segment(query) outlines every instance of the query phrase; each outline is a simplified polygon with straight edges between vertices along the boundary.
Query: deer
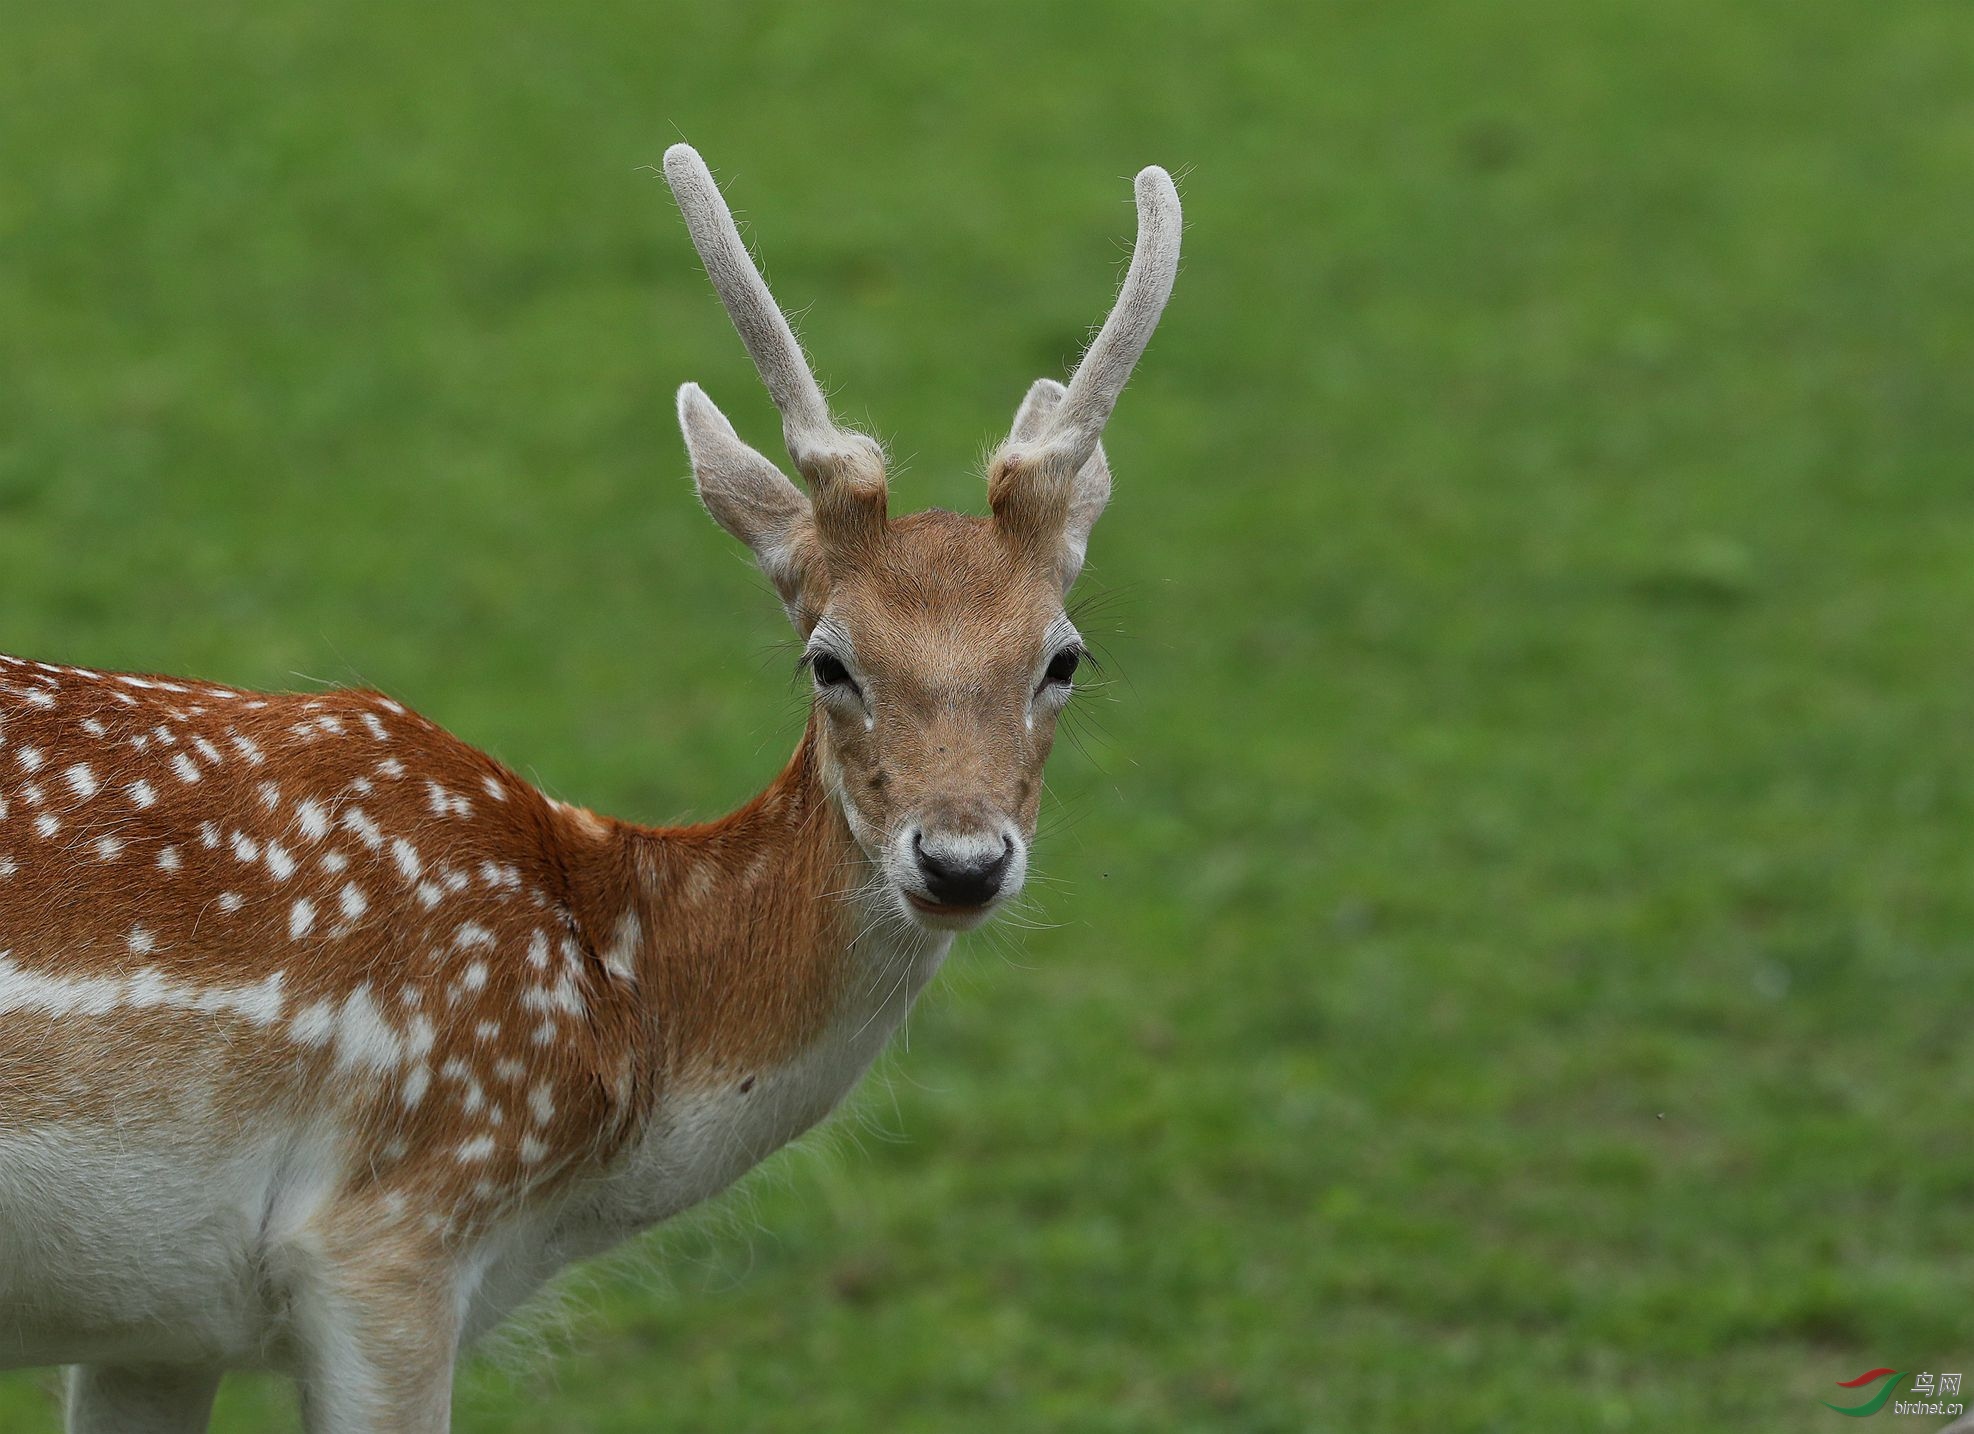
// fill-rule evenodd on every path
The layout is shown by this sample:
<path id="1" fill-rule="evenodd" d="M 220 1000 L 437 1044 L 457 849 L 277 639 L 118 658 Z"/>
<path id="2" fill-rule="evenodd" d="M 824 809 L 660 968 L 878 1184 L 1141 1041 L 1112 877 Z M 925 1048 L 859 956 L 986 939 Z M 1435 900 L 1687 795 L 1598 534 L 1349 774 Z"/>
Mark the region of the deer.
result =
<path id="1" fill-rule="evenodd" d="M 1100 437 L 1172 291 L 1182 216 L 1173 180 L 1157 166 L 1136 175 L 1137 239 L 1114 306 L 1066 383 L 1034 381 L 985 467 L 989 514 L 889 514 L 885 452 L 872 437 L 840 426 L 704 160 L 678 143 L 662 166 L 700 260 L 779 413 L 799 487 L 689 382 L 676 405 L 697 494 L 713 520 L 750 550 L 798 635 L 811 698 L 798 747 L 766 790 L 720 820 L 660 829 L 558 801 L 385 693 L 363 687 L 288 694 L 0 656 L 0 1368 L 65 1364 L 65 1420 L 73 1434 L 177 1434 L 204 1429 L 225 1372 L 261 1368 L 294 1379 L 311 1434 L 425 1434 L 450 1428 L 454 1369 L 463 1352 L 565 1269 L 711 1198 L 831 1113 L 869 1068 L 964 932 L 983 924 L 1024 886 L 1051 744 L 1087 653 L 1064 604 L 1112 485 Z"/>

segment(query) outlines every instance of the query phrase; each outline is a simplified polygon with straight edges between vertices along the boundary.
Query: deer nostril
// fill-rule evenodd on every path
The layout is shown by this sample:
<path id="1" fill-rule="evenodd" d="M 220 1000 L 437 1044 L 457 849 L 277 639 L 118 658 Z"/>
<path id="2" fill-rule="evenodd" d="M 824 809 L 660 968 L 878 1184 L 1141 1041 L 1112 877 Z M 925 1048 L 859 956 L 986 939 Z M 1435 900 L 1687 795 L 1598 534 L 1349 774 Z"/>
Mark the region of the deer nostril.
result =
<path id="1" fill-rule="evenodd" d="M 1004 835 L 1000 850 L 992 855 L 983 855 L 970 843 L 951 848 L 937 839 L 928 846 L 921 832 L 913 835 L 914 856 L 928 893 L 934 901 L 947 905 L 974 906 L 984 905 L 999 893 L 1013 854 L 1013 841 Z"/>

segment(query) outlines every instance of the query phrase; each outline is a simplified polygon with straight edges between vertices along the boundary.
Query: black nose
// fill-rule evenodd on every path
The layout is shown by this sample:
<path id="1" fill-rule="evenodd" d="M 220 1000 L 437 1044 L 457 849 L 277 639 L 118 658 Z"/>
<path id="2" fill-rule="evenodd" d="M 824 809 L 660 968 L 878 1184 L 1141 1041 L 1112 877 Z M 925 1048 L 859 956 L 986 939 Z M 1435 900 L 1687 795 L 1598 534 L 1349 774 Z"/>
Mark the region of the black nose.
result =
<path id="1" fill-rule="evenodd" d="M 942 905 L 978 907 L 992 900 L 1001 888 L 1014 851 L 1012 841 L 1004 836 L 998 853 L 983 855 L 971 841 L 963 845 L 936 836 L 929 842 L 922 833 L 914 833 L 913 850 L 930 899 Z"/>

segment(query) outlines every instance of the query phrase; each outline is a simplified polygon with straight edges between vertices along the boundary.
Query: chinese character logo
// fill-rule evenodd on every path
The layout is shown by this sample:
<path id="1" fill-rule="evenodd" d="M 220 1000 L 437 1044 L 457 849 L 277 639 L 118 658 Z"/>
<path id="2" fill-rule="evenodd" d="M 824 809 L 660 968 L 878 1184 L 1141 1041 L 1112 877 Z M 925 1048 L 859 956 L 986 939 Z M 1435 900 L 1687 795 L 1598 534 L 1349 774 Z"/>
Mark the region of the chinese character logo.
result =
<path id="1" fill-rule="evenodd" d="M 1850 1380 L 1837 1382 L 1839 1388 L 1860 1390 L 1869 1385 L 1884 1381 L 1877 1393 L 1864 1402 L 1850 1407 L 1839 1406 L 1826 1400 L 1825 1405 L 1836 1412 L 1851 1417 L 1866 1417 L 1877 1414 L 1890 1399 L 1908 1376 L 1908 1372 L 1895 1371 L 1889 1368 L 1877 1368 Z"/>

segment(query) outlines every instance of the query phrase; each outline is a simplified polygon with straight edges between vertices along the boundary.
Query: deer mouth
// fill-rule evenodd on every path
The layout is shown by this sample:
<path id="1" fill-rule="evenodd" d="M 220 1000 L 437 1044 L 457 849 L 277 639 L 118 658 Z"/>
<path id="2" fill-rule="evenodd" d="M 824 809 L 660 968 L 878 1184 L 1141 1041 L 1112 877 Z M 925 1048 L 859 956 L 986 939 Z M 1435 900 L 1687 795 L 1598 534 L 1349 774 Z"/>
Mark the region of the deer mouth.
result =
<path id="1" fill-rule="evenodd" d="M 969 929 L 985 920 L 996 904 L 992 901 L 973 905 L 937 902 L 908 890 L 903 890 L 902 894 L 913 911 L 929 925 L 940 929 L 957 930 Z"/>

